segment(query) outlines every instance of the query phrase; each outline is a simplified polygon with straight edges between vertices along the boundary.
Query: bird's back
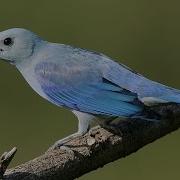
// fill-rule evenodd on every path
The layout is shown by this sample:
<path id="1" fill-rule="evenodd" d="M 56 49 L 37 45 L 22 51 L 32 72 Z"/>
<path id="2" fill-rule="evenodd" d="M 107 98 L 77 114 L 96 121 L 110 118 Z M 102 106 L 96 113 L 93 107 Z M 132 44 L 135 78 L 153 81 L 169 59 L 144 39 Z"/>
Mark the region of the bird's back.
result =
<path id="1" fill-rule="evenodd" d="M 89 71 L 94 73 L 98 72 L 101 76 L 101 77 L 106 78 L 110 81 L 111 81 L 117 85 L 135 93 L 137 93 L 140 98 L 147 97 L 159 97 L 174 94 L 172 95 L 177 95 L 179 96 L 180 91 L 176 89 L 169 87 L 154 81 L 148 79 L 142 75 L 122 64 L 121 64 L 107 56 L 101 53 L 97 53 L 97 52 L 65 45 L 61 45 L 60 48 L 62 50 L 64 58 L 64 60 L 62 56 L 62 61 L 66 61 L 67 65 L 69 61 L 69 63 L 77 62 L 79 64 L 79 68 L 80 67 L 84 66 L 91 70 Z M 60 59 L 55 62 L 60 62 Z M 71 67 L 71 65 L 68 66 Z"/>
<path id="2" fill-rule="evenodd" d="M 32 69 L 44 69 L 44 71 L 52 72 L 57 70 L 58 76 L 54 77 L 54 81 L 57 81 L 57 83 L 65 84 L 67 83 L 78 84 L 82 82 L 84 83 L 88 81 L 92 83 L 95 82 L 100 82 L 103 78 L 114 84 L 133 93 L 136 93 L 140 100 L 147 97 L 152 97 L 164 101 L 171 102 L 176 102 L 180 103 L 179 90 L 174 89 L 163 85 L 159 83 L 152 81 L 146 78 L 140 74 L 125 66 L 113 60 L 104 54 L 91 51 L 84 49 L 74 47 L 67 45 L 51 43 L 47 43 L 46 47 L 42 48 L 40 52 L 36 55 L 32 61 Z M 30 75 L 22 73 L 25 77 Z M 29 82 L 30 86 L 33 82 Z"/>

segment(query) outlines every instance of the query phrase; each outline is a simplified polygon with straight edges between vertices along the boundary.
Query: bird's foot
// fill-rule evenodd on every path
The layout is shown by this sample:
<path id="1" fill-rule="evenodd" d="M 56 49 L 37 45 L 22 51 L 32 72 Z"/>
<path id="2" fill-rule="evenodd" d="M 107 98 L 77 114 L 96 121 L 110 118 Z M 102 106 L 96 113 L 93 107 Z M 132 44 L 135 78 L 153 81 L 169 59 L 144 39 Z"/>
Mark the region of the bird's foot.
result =
<path id="1" fill-rule="evenodd" d="M 49 151 L 59 149 L 63 149 L 67 150 L 68 148 L 68 152 L 70 148 L 67 146 L 66 145 L 68 142 L 75 138 L 79 137 L 83 135 L 83 134 L 78 132 L 73 134 L 72 134 L 67 137 L 66 137 L 55 142 L 48 150 Z"/>
<path id="2" fill-rule="evenodd" d="M 100 128 L 102 127 L 99 125 L 97 126 L 96 126 L 92 128 L 88 131 L 89 136 L 93 136 L 92 137 L 96 135 L 94 134 L 98 133 L 96 131 Z"/>

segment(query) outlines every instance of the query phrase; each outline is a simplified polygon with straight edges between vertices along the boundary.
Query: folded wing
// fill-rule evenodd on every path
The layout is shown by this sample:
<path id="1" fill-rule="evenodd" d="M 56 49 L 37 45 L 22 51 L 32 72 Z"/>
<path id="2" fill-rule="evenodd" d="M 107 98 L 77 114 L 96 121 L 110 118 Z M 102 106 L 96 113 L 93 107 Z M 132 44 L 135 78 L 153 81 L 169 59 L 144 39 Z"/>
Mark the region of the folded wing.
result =
<path id="1" fill-rule="evenodd" d="M 36 65 L 35 72 L 38 80 L 44 92 L 47 96 L 49 100 L 57 105 L 66 107 L 75 110 L 92 114 L 98 115 L 117 116 L 126 117 L 130 117 L 139 113 L 143 110 L 143 106 L 138 100 L 136 94 L 122 88 L 117 85 L 110 82 L 102 77 L 97 77 L 92 78 L 92 77 L 87 70 L 84 70 L 83 75 L 79 76 L 79 68 L 78 72 L 73 70 L 67 74 L 63 71 L 61 67 L 54 63 L 43 63 Z M 88 76 L 91 77 L 89 82 Z"/>

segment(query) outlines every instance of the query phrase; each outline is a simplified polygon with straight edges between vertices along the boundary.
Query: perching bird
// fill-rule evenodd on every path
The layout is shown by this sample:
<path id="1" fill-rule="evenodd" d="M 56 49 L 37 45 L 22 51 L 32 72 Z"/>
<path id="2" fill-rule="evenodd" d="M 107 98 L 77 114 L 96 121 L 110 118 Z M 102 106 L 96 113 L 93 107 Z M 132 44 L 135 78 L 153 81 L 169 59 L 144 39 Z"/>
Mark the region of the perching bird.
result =
<path id="1" fill-rule="evenodd" d="M 90 51 L 85 49 L 77 48 L 67 45 L 48 42 L 42 39 L 31 31 L 19 28 L 15 28 L 0 32 L 0 57 L 16 67 L 20 72 L 31 87 L 41 96 L 57 106 L 66 107 L 76 115 L 79 121 L 78 132 L 62 140 L 57 141 L 53 147 L 60 146 L 70 138 L 80 135 L 85 134 L 89 129 L 90 124 L 93 119 L 98 118 L 102 120 L 112 118 L 120 117 L 133 119 L 138 117 L 143 120 L 150 120 L 145 116 L 144 112 L 147 107 L 154 104 L 171 102 L 180 103 L 180 91 L 150 80 L 137 73 L 125 66 L 114 61 L 103 54 Z"/>

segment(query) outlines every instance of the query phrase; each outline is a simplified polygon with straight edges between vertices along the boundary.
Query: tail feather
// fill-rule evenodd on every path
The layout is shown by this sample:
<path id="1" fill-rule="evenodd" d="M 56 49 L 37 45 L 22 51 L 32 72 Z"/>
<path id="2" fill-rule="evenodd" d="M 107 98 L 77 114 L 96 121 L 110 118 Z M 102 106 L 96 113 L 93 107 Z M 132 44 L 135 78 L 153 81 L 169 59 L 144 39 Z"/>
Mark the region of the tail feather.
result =
<path id="1" fill-rule="evenodd" d="M 168 103 L 173 102 L 171 103 L 176 103 L 180 104 L 180 94 L 176 94 L 174 95 L 170 95 L 162 96 L 161 99 L 168 102 Z"/>

